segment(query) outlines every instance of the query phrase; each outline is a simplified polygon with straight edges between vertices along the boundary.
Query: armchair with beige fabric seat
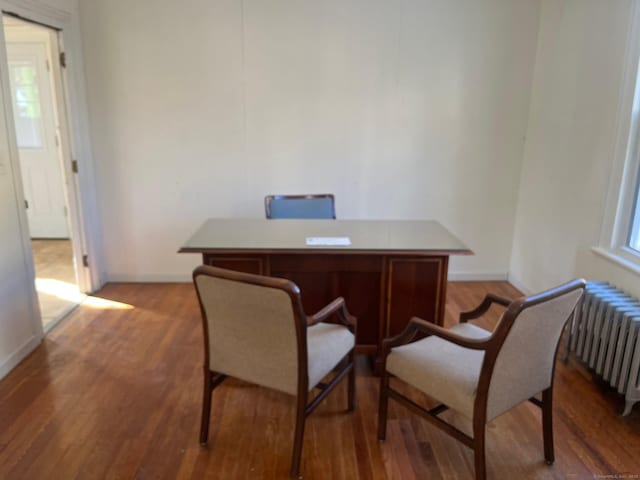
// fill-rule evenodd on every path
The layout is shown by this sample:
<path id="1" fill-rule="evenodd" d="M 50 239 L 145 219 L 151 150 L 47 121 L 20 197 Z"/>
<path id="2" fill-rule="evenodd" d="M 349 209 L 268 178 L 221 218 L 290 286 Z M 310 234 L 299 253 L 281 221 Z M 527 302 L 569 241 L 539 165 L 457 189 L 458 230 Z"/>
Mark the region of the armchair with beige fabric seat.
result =
<path id="1" fill-rule="evenodd" d="M 230 376 L 296 396 L 296 419 L 290 475 L 294 477 L 299 475 L 305 419 L 336 385 L 348 374 L 348 410 L 353 411 L 355 404 L 355 385 L 354 354 L 356 319 L 349 314 L 342 298 L 338 298 L 314 315 L 304 315 L 299 288 L 289 280 L 237 272 L 208 266 L 200 266 L 193 271 L 193 278 L 202 311 L 205 345 L 204 386 L 200 442 L 205 445 L 208 439 L 212 392 L 226 377 Z M 321 381 L 333 370 L 335 375 L 326 384 Z M 324 323 L 330 316 L 335 316 L 340 323 Z M 318 389 L 319 393 L 308 403 L 312 389 Z"/>
<path id="2" fill-rule="evenodd" d="M 545 461 L 550 465 L 554 460 L 552 421 L 552 395 L 556 353 L 563 329 L 585 288 L 585 280 L 578 279 L 539 294 L 511 301 L 489 294 L 478 308 L 460 314 L 460 323 L 448 330 L 416 318 L 412 318 L 404 332 L 383 342 L 384 371 L 381 379 L 378 434 L 379 440 L 385 440 L 388 402 L 389 396 L 423 417 L 474 450 L 476 479 L 486 479 L 485 448 L 485 424 L 527 399 L 542 409 L 542 417 Z M 390 376 L 394 376 L 442 403 L 428 411 L 390 387 Z M 494 331 L 490 332 L 465 322 L 486 313 L 493 302 L 507 307 Z M 473 438 L 441 419 L 437 415 L 449 408 L 457 411 L 472 421 Z M 414 342 L 408 343 L 419 333 L 432 335 Z M 534 396 L 542 392 L 541 400 Z"/>

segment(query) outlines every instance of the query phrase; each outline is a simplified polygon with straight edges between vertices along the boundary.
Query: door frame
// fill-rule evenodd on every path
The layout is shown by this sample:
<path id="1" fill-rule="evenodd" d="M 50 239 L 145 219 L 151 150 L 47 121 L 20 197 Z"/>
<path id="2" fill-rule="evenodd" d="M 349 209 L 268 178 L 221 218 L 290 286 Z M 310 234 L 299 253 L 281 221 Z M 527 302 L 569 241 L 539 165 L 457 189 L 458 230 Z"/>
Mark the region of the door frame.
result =
<path id="1" fill-rule="evenodd" d="M 46 4 L 46 0 L 0 0 L 0 9 L 3 13 L 54 29 L 59 50 L 65 54 L 66 68 L 56 61 L 51 64 L 55 87 L 54 95 L 60 117 L 61 135 L 60 141 L 63 158 L 63 175 L 66 181 L 69 220 L 74 248 L 74 255 L 77 260 L 77 274 L 78 286 L 82 292 L 90 293 L 99 289 L 104 283 L 99 214 L 96 192 L 95 170 L 90 140 L 88 114 L 79 33 L 78 10 L 63 10 Z M 9 120 L 8 133 L 11 154 L 9 160 L 14 172 L 14 182 L 17 194 L 24 197 L 20 169 L 19 155 L 16 142 L 11 102 L 5 101 L 4 110 Z M 35 280 L 35 270 L 31 253 L 31 242 L 25 209 L 19 208 L 21 230 L 26 256 L 25 262 L 33 280 Z M 5 98 L 11 98 L 7 69 L 3 67 L 0 71 L 0 80 Z M 5 30 L 0 28 L 0 64 L 7 65 Z M 32 285 L 34 299 L 37 304 L 37 295 Z M 88 266 L 83 265 L 83 258 L 87 259 Z"/>

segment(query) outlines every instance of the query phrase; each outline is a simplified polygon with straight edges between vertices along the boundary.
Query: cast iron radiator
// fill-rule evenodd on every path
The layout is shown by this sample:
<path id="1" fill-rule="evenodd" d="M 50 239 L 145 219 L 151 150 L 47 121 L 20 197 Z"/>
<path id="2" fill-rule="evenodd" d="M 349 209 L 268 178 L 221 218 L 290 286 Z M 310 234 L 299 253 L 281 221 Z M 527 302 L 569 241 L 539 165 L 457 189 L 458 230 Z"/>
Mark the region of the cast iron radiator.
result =
<path id="1" fill-rule="evenodd" d="M 640 301 L 605 282 L 588 282 L 582 299 L 577 306 L 570 324 L 567 339 L 566 359 L 570 351 L 574 352 L 590 369 L 600 376 L 620 393 L 625 395 L 625 406 L 623 415 L 628 415 L 636 401 L 640 401 Z"/>

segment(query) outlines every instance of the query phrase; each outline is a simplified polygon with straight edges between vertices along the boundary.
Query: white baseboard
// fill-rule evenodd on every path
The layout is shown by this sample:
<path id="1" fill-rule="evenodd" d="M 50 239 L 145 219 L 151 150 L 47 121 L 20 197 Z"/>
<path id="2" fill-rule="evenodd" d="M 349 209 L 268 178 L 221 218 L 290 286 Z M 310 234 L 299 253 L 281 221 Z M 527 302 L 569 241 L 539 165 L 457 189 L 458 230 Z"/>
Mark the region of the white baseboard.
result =
<path id="1" fill-rule="evenodd" d="M 507 281 L 508 277 L 508 273 L 504 272 L 482 273 L 451 272 L 450 272 L 448 275 L 448 280 L 451 281 Z"/>
<path id="2" fill-rule="evenodd" d="M 36 336 L 33 336 L 26 342 L 9 356 L 5 362 L 0 365 L 0 379 L 4 378 L 7 374 L 25 358 L 41 343 L 42 339 Z"/>
<path id="3" fill-rule="evenodd" d="M 520 280 L 516 278 L 511 274 L 509 274 L 508 277 L 508 281 L 516 288 L 525 295 L 530 295 L 533 293 L 530 288 L 526 287 Z"/>
<path id="4" fill-rule="evenodd" d="M 191 272 L 183 274 L 168 274 L 166 275 L 158 274 L 107 274 L 107 283 L 192 283 L 192 277 Z"/>

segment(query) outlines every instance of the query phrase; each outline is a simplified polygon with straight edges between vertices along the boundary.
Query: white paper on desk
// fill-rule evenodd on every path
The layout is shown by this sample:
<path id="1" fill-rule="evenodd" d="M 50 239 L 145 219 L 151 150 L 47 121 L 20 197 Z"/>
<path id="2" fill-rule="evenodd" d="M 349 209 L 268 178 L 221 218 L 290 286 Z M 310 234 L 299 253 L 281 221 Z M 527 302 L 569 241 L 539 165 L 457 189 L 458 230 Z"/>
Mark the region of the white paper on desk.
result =
<path id="1" fill-rule="evenodd" d="M 306 237 L 306 245 L 311 246 L 347 246 L 351 245 L 351 241 L 349 237 Z"/>

